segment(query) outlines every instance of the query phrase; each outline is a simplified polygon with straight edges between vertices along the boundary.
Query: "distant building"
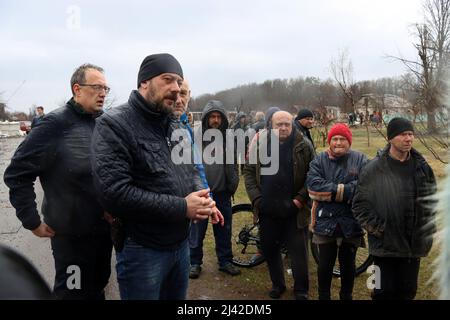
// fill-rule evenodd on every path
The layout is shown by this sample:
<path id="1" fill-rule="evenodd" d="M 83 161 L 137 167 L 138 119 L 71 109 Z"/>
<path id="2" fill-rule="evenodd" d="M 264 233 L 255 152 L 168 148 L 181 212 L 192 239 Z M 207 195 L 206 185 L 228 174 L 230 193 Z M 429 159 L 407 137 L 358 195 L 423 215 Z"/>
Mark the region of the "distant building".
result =
<path id="1" fill-rule="evenodd" d="M 371 94 L 364 94 L 361 98 L 355 105 L 356 110 L 358 114 L 361 112 L 367 116 L 373 114 L 374 111 L 380 111 L 386 121 L 396 116 L 411 117 L 413 116 L 412 106 L 409 102 L 402 98 L 396 95 L 388 94 L 381 95 Z"/>
<path id="2" fill-rule="evenodd" d="M 16 137 L 25 135 L 25 132 L 21 131 L 20 128 L 20 123 L 17 121 L 10 122 L 8 121 L 3 121 L 5 122 L 0 122 L 0 136 L 1 138 L 10 137 Z"/>
<path id="3" fill-rule="evenodd" d="M 341 111 L 340 107 L 334 106 L 327 106 L 323 107 L 325 108 L 327 114 L 327 118 L 332 119 L 340 119 L 341 117 Z"/>

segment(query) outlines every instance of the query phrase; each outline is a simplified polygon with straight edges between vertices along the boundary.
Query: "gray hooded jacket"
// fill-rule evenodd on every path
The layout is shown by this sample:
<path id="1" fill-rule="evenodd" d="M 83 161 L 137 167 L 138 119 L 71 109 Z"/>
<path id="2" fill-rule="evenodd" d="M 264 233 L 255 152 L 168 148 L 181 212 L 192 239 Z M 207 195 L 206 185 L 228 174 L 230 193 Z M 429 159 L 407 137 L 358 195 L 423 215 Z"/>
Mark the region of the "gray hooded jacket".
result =
<path id="1" fill-rule="evenodd" d="M 233 164 L 226 164 L 226 129 L 228 129 L 229 124 L 223 104 L 219 101 L 215 100 L 211 100 L 206 105 L 202 113 L 202 133 L 211 128 L 209 127 L 208 122 L 209 115 L 213 112 L 219 112 L 222 117 L 222 123 L 219 129 L 222 132 L 223 136 L 224 159 L 222 164 L 215 163 L 211 164 L 208 164 L 203 161 L 207 180 L 212 193 L 226 192 L 232 195 L 235 193 L 239 183 L 238 168 L 235 160 Z M 202 142 L 202 154 L 204 149 L 210 142 Z M 235 154 L 233 159 L 236 159 Z"/>

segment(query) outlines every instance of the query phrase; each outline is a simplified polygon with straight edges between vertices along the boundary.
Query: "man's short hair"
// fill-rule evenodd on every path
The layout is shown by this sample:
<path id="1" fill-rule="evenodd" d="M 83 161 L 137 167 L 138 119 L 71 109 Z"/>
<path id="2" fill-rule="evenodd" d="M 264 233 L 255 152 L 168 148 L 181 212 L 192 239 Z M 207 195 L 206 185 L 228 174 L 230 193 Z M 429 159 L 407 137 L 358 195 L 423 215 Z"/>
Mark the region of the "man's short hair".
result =
<path id="1" fill-rule="evenodd" d="M 263 112 L 257 112 L 255 116 L 255 120 L 257 121 L 261 121 L 265 120 L 265 116 Z"/>
<path id="2" fill-rule="evenodd" d="M 75 93 L 73 89 L 74 84 L 83 84 L 86 80 L 86 71 L 90 69 L 93 69 L 98 71 L 102 73 L 104 73 L 104 69 L 100 67 L 93 64 L 85 63 L 77 68 L 74 72 L 71 78 L 71 89 L 73 96 Z"/>
<path id="3" fill-rule="evenodd" d="M 39 106 L 35 109 L 41 109 L 43 112 L 44 108 L 43 106 Z"/>

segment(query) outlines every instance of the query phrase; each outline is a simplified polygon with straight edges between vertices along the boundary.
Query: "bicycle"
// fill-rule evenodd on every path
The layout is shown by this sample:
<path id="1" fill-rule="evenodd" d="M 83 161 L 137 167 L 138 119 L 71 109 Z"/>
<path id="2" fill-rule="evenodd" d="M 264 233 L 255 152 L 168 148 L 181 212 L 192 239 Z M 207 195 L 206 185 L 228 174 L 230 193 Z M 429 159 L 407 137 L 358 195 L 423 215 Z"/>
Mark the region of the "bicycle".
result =
<path id="1" fill-rule="evenodd" d="M 232 234 L 233 250 L 233 264 L 240 267 L 251 268 L 265 262 L 263 256 L 259 259 L 251 259 L 255 254 L 259 253 L 259 228 L 258 223 L 253 222 L 252 204 L 245 204 L 237 204 L 232 207 L 233 221 L 233 230 Z M 356 276 L 363 274 L 373 262 L 373 257 L 368 252 L 368 248 L 358 248 L 356 259 Z M 312 255 L 317 265 L 319 261 L 319 247 L 312 242 L 312 233 L 310 233 L 309 239 L 309 243 Z M 337 261 L 332 274 L 336 277 L 340 277 L 339 265 Z M 286 253 L 286 249 L 282 248 L 282 253 Z"/>

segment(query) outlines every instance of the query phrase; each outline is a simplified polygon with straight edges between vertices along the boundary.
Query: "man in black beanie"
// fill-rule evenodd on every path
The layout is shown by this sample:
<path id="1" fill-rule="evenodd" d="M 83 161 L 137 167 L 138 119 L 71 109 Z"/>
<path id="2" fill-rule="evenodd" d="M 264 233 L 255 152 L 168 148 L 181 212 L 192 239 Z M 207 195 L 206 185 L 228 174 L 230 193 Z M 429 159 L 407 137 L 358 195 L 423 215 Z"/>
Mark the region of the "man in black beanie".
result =
<path id="1" fill-rule="evenodd" d="M 315 150 L 315 146 L 313 140 L 311 136 L 310 131 L 313 127 L 314 120 L 314 116 L 311 110 L 305 108 L 300 110 L 299 111 L 294 121 L 295 126 L 311 144 L 314 150 Z"/>
<path id="2" fill-rule="evenodd" d="M 95 186 L 99 192 L 102 205 L 123 226 L 124 244 L 116 244 L 117 262 L 116 267 L 121 299 L 177 300 L 186 298 L 190 265 L 188 239 L 190 220 L 204 220 L 213 215 L 214 201 L 208 197 L 209 189 L 204 189 L 198 173 L 192 164 L 175 164 L 170 155 L 179 142 L 171 140 L 172 134 L 178 125 L 171 116 L 175 107 L 183 80 L 183 71 L 177 60 L 169 54 L 157 54 L 146 57 L 142 63 L 138 76 L 138 90 L 133 90 L 127 103 L 110 110 L 97 120 L 92 146 L 93 154 L 92 162 Z"/>
<path id="3" fill-rule="evenodd" d="M 412 147 L 414 136 L 414 128 L 412 123 L 404 118 L 393 118 L 387 126 L 388 144 L 383 150 L 379 151 L 377 156 L 365 166 L 360 175 L 352 208 L 354 215 L 360 223 L 368 232 L 369 244 L 369 252 L 374 258 L 374 263 L 379 269 L 380 283 L 376 283 L 372 296 L 374 300 L 396 299 L 405 300 L 413 299 L 416 295 L 420 262 L 420 258 L 428 255 L 433 241 L 432 237 L 436 229 L 434 221 L 435 211 L 435 200 L 430 197 L 436 192 L 436 182 L 433 171 L 421 154 Z"/>

